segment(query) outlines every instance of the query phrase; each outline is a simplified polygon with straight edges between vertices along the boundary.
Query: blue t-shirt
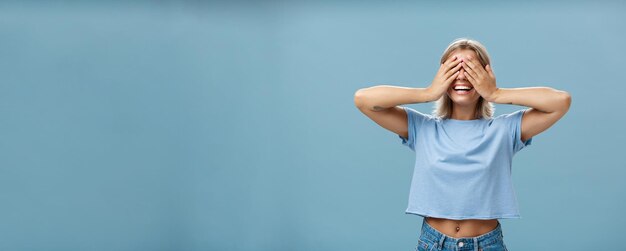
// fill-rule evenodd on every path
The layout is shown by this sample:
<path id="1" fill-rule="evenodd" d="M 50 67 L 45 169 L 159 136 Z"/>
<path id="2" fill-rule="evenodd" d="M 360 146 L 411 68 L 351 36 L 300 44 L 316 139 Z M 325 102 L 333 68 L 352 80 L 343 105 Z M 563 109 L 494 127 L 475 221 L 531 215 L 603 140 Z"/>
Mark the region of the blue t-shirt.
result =
<path id="1" fill-rule="evenodd" d="M 512 159 L 514 154 L 532 143 L 532 137 L 525 142 L 521 142 L 521 119 L 525 109 L 491 118 L 468 120 L 440 119 L 435 116 L 419 112 L 411 108 L 404 107 L 408 117 L 408 139 L 398 135 L 402 140 L 402 144 L 415 151 L 416 158 L 406 213 L 448 219 L 480 219 L 521 218 L 512 181 Z"/>

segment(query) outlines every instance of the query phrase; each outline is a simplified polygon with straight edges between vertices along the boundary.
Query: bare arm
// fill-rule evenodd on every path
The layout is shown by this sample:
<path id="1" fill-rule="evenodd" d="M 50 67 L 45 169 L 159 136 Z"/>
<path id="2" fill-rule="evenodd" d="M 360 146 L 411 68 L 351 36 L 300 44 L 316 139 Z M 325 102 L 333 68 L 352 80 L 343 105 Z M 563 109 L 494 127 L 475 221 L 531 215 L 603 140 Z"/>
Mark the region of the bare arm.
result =
<path id="1" fill-rule="evenodd" d="M 462 66 L 460 59 L 455 56 L 453 56 L 440 65 L 439 69 L 430 85 L 426 88 L 419 88 L 401 87 L 386 85 L 381 85 L 357 90 L 355 94 L 355 104 L 360 110 L 380 111 L 395 107 L 402 104 L 421 103 L 429 102 L 439 99 L 446 91 L 451 83 L 459 75 L 459 70 Z"/>
<path id="2" fill-rule="evenodd" d="M 486 100 L 494 103 L 519 105 L 523 106 L 532 107 L 525 111 L 522 117 L 521 128 L 521 140 L 524 141 L 546 130 L 558 121 L 569 109 L 571 102 L 571 97 L 569 93 L 548 87 L 501 88 L 496 87 L 495 75 L 492 70 L 491 66 L 487 65 L 483 68 L 476 58 L 468 57 L 467 63 L 463 66 L 466 71 L 465 75 L 472 83 L 476 89 Z"/>
<path id="3" fill-rule="evenodd" d="M 415 88 L 384 85 L 375 86 L 357 90 L 354 96 L 354 100 L 355 104 L 361 112 L 382 127 L 403 137 L 408 139 L 408 117 L 406 111 L 397 105 L 405 104 L 431 102 L 438 99 L 444 95 L 450 84 L 459 75 L 459 70 L 462 66 L 458 58 L 455 56 L 450 58 L 445 62 L 441 64 L 437 73 L 433 81 L 429 87 L 425 88 Z"/>
<path id="4" fill-rule="evenodd" d="M 379 111 L 397 106 L 403 104 L 422 103 L 434 101 L 434 95 L 432 95 L 428 88 L 418 88 L 402 87 L 386 85 L 381 85 L 360 89 L 355 93 L 355 105 L 360 109 L 368 109 L 372 111 Z"/>
<path id="5" fill-rule="evenodd" d="M 521 88 L 499 88 L 495 91 L 494 96 L 490 101 L 495 103 L 506 104 L 511 104 L 531 107 L 537 110 L 545 113 L 556 112 L 560 112 L 565 113 L 569 108 L 571 100 L 570 94 L 564 91 L 558 90 L 548 87 L 525 87 Z"/>
<path id="6" fill-rule="evenodd" d="M 408 137 L 408 118 L 405 110 L 397 105 L 424 102 L 428 102 L 434 99 L 428 88 L 415 88 L 401 87 L 385 85 L 380 86 L 375 86 L 358 90 L 355 94 L 354 100 L 357 107 L 361 112 L 380 126 L 407 139 Z"/>
<path id="7" fill-rule="evenodd" d="M 565 115 L 569 109 L 571 102 L 571 95 L 564 91 L 558 90 L 548 87 L 526 87 L 522 88 L 497 88 L 493 94 L 489 101 L 502 104 L 511 104 L 532 107 L 526 111 L 522 118 L 521 140 L 524 141 L 544 131 L 556 123 L 559 119 Z"/>
<path id="8" fill-rule="evenodd" d="M 430 85 L 426 88 L 419 88 L 401 87 L 386 85 L 381 85 L 357 90 L 355 94 L 355 104 L 360 110 L 367 109 L 371 111 L 380 111 L 391 108 L 398 108 L 395 106 L 403 104 L 422 103 L 434 101 L 444 95 L 449 86 L 459 74 L 459 70 L 462 66 L 461 60 L 455 56 L 453 56 L 440 65 L 439 69 Z"/>

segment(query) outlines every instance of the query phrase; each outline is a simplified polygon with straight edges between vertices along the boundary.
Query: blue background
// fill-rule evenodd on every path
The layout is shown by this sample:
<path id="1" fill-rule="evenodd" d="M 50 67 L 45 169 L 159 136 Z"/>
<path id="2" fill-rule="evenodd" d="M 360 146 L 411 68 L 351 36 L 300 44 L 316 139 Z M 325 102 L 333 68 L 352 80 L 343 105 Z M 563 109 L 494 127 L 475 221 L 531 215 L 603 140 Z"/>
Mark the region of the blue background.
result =
<path id="1" fill-rule="evenodd" d="M 619 245 L 626 219 L 624 146 L 626 123 L 623 109 L 626 90 L 621 60 L 626 58 L 626 6 L 624 2 L 579 1 L 504 3 L 499 1 L 430 3 L 408 1 L 236 2 L 165 1 L 143 2 L 1 2 L 0 15 L 0 250 L 414 250 L 422 217 L 404 214 L 415 156 L 396 135 L 378 126 L 354 108 L 353 96 L 356 89 L 383 84 L 410 87 L 427 87 L 434 76 L 442 51 L 454 38 L 469 37 L 481 41 L 491 54 L 498 87 L 547 86 L 570 92 L 573 101 L 569 113 L 550 129 L 535 137 L 532 146 L 521 151 L 514 159 L 513 177 L 523 219 L 501 220 L 506 243 L 510 250 L 593 250 Z M 525 108 L 512 105 L 496 105 L 496 115 Z M 407 105 L 429 113 L 434 103 Z"/>

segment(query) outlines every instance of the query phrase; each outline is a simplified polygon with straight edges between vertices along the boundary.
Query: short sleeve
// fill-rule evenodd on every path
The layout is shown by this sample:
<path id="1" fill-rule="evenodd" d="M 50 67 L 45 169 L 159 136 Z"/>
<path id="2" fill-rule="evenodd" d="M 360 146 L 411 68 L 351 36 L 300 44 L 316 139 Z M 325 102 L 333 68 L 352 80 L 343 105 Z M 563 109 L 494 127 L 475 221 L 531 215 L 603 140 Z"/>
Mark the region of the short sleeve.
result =
<path id="1" fill-rule="evenodd" d="M 513 153 L 516 153 L 527 146 L 531 145 L 533 139 L 532 137 L 528 139 L 524 143 L 521 139 L 521 127 L 522 117 L 526 109 L 522 109 L 524 110 L 519 110 L 512 113 L 507 116 L 509 120 L 509 132 L 512 132 L 513 142 Z"/>
<path id="2" fill-rule="evenodd" d="M 407 119 L 408 123 L 407 125 L 408 131 L 408 138 L 403 138 L 402 136 L 398 135 L 401 140 L 402 140 L 402 144 L 408 147 L 415 152 L 415 140 L 417 133 L 423 124 L 426 119 L 429 116 L 418 111 L 408 107 L 402 107 L 405 111 L 407 115 Z"/>

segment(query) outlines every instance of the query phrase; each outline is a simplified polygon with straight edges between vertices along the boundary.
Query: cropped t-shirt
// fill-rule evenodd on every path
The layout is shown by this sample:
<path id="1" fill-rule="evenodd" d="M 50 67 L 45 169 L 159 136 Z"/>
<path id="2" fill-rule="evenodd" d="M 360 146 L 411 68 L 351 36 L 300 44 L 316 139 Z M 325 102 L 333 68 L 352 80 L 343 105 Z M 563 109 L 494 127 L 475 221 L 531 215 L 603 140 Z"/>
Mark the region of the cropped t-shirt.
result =
<path id="1" fill-rule="evenodd" d="M 407 114 L 408 124 L 408 138 L 399 136 L 403 144 L 415 152 L 416 157 L 406 213 L 432 217 L 452 219 L 480 219 L 521 218 L 515 191 L 512 182 L 512 157 L 519 151 L 533 142 L 531 137 L 525 142 L 521 141 L 521 120 L 524 109 L 490 118 L 470 120 L 441 119 L 433 115 L 425 114 L 408 107 L 403 107 Z"/>

